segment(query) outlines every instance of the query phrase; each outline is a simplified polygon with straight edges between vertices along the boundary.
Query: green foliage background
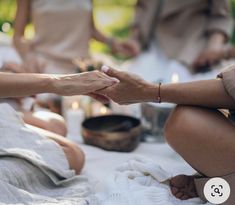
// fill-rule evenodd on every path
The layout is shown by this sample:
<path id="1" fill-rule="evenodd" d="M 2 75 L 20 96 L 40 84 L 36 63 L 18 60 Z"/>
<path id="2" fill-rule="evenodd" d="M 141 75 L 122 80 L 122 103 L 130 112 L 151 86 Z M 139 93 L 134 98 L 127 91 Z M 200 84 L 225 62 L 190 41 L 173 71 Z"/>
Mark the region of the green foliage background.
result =
<path id="1" fill-rule="evenodd" d="M 2 27 L 3 23 L 7 22 L 11 24 L 12 26 L 15 14 L 16 8 L 15 0 L 0 0 L 0 31 L 2 31 Z"/>
<path id="2" fill-rule="evenodd" d="M 133 7 L 137 0 L 93 0 L 94 4 L 94 16 L 95 22 L 98 28 L 108 35 L 113 35 L 119 38 L 125 38 L 128 34 L 128 27 L 133 17 Z M 12 27 L 16 9 L 16 4 L 15 0 L 0 0 L 0 32 L 3 23 L 8 22 Z M 92 51 L 99 52 L 108 52 L 108 48 L 98 42 L 92 41 L 91 46 Z M 235 18 L 235 0 L 231 0 L 232 10 L 233 17 Z M 234 45 L 235 43 L 235 28 L 234 30 L 233 36 L 231 40 Z M 8 33 L 11 36 L 13 32 L 12 28 Z M 33 29 L 30 26 L 29 29 Z"/>
<path id="3" fill-rule="evenodd" d="M 125 38 L 128 34 L 128 27 L 132 19 L 134 11 L 133 9 L 135 4 L 136 4 L 136 0 L 93 0 L 94 4 L 94 19 L 97 27 L 103 32 L 108 35 L 115 36 L 119 38 Z M 0 0 L 0 31 L 2 31 L 2 25 L 7 22 L 13 27 L 13 23 L 16 10 L 16 0 Z M 109 52 L 108 47 L 100 43 L 93 40 L 91 43 L 91 50 L 94 52 L 105 52 L 105 53 Z M 7 34 L 11 36 L 13 33 L 12 27 Z M 26 29 L 28 30 L 33 32 L 33 28 L 34 27 L 30 26 Z"/>

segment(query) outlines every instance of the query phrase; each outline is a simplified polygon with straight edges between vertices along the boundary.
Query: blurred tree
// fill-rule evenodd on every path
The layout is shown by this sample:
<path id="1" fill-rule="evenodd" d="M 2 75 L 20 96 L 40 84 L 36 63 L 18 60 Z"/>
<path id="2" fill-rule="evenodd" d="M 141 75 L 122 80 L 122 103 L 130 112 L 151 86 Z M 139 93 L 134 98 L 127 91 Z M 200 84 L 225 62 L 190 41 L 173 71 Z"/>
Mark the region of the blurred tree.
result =
<path id="1" fill-rule="evenodd" d="M 128 5 L 131 6 L 135 5 L 135 4 L 137 0 L 93 0 L 95 6 L 98 5 L 111 5 L 115 6 L 119 5 L 124 6 L 122 5 L 126 6 Z"/>
<path id="2" fill-rule="evenodd" d="M 120 38 L 125 38 L 128 34 L 128 27 L 132 19 L 133 15 L 133 6 L 136 4 L 137 0 L 93 0 L 94 6 L 94 16 L 96 25 L 104 32 L 110 35 L 113 35 Z M 12 27 L 14 19 L 16 8 L 16 4 L 15 0 L 0 0 L 0 32 L 6 28 L 7 34 L 12 35 L 13 31 Z M 101 52 L 109 52 L 108 48 L 98 43 L 93 41 L 91 45 L 92 51 Z M 232 9 L 232 13 L 235 20 L 235 0 L 231 0 Z M 30 25 L 28 29 L 29 36 L 33 36 L 33 29 Z M 235 43 L 235 27 L 234 29 L 233 35 L 231 40 L 234 45 Z M 10 30 L 8 28 L 10 24 Z"/>
<path id="3" fill-rule="evenodd" d="M 15 0 L 1 0 L 0 3 L 0 31 L 3 31 L 7 33 L 12 33 L 12 27 L 14 19 L 16 9 L 16 5 Z"/>

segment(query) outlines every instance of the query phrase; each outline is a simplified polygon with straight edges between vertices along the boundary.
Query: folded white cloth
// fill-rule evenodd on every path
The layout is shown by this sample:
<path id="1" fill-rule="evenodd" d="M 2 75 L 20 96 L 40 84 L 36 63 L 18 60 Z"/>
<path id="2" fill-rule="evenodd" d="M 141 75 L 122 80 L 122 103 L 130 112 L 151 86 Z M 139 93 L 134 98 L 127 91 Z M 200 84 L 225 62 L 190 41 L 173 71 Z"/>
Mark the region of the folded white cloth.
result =
<path id="1" fill-rule="evenodd" d="M 164 170 L 156 163 L 148 159 L 141 157 L 136 157 L 136 158 L 127 162 L 123 164 L 117 168 L 115 173 L 106 179 L 104 189 L 96 195 L 100 200 L 102 205 L 167 205 L 198 205 L 203 203 L 199 198 L 196 198 L 184 201 L 176 199 L 171 193 L 169 186 L 161 182 L 164 182 L 172 176 Z"/>
<path id="2" fill-rule="evenodd" d="M 90 204 L 95 205 L 98 203 L 93 192 L 93 187 L 86 177 L 82 176 L 76 176 L 74 171 L 69 169 L 69 165 L 63 151 L 59 145 L 53 141 L 39 135 L 26 127 L 15 111 L 11 107 L 6 104 L 0 104 L 0 203 L 9 204 L 26 204 L 30 205 L 41 204 L 50 204 L 83 205 Z"/>

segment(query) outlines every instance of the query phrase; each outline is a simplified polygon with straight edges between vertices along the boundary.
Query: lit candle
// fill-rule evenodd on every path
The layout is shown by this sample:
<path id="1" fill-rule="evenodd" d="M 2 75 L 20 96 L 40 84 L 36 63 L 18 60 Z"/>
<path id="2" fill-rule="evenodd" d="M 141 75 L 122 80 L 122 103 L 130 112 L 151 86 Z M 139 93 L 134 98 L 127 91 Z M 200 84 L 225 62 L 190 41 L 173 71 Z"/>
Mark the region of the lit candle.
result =
<path id="1" fill-rule="evenodd" d="M 108 111 L 107 107 L 103 106 L 100 108 L 100 111 L 101 115 L 105 115 L 109 112 Z"/>
<path id="2" fill-rule="evenodd" d="M 179 81 L 179 75 L 177 73 L 173 73 L 171 77 L 171 82 L 174 83 L 178 83 Z"/>
<path id="3" fill-rule="evenodd" d="M 93 102 L 92 105 L 92 116 L 96 116 L 105 115 L 110 113 L 110 110 L 105 106 L 101 103 L 99 102 Z"/>
<path id="4" fill-rule="evenodd" d="M 73 140 L 80 142 L 82 141 L 81 132 L 81 125 L 84 119 L 84 112 L 83 110 L 79 108 L 79 103 L 77 102 L 73 102 L 71 108 L 67 110 L 66 115 L 67 123 L 68 133 L 68 137 Z"/>

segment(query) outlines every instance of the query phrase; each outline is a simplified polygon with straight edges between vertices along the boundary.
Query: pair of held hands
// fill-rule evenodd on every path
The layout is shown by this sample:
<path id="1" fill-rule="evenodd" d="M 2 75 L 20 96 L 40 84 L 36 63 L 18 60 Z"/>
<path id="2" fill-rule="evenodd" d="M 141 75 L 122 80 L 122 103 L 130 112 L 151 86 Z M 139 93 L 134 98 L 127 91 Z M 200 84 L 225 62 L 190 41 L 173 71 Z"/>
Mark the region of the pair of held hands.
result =
<path id="1" fill-rule="evenodd" d="M 157 98 L 157 88 L 153 85 L 145 81 L 136 75 L 129 73 L 120 71 L 110 68 L 106 66 L 102 66 L 102 72 L 96 71 L 59 77 L 59 82 L 57 88 L 57 94 L 64 95 L 88 95 L 106 104 L 111 99 L 116 102 L 120 104 L 129 104 L 147 101 L 151 101 Z M 153 95 L 150 94 L 153 93 Z"/>

